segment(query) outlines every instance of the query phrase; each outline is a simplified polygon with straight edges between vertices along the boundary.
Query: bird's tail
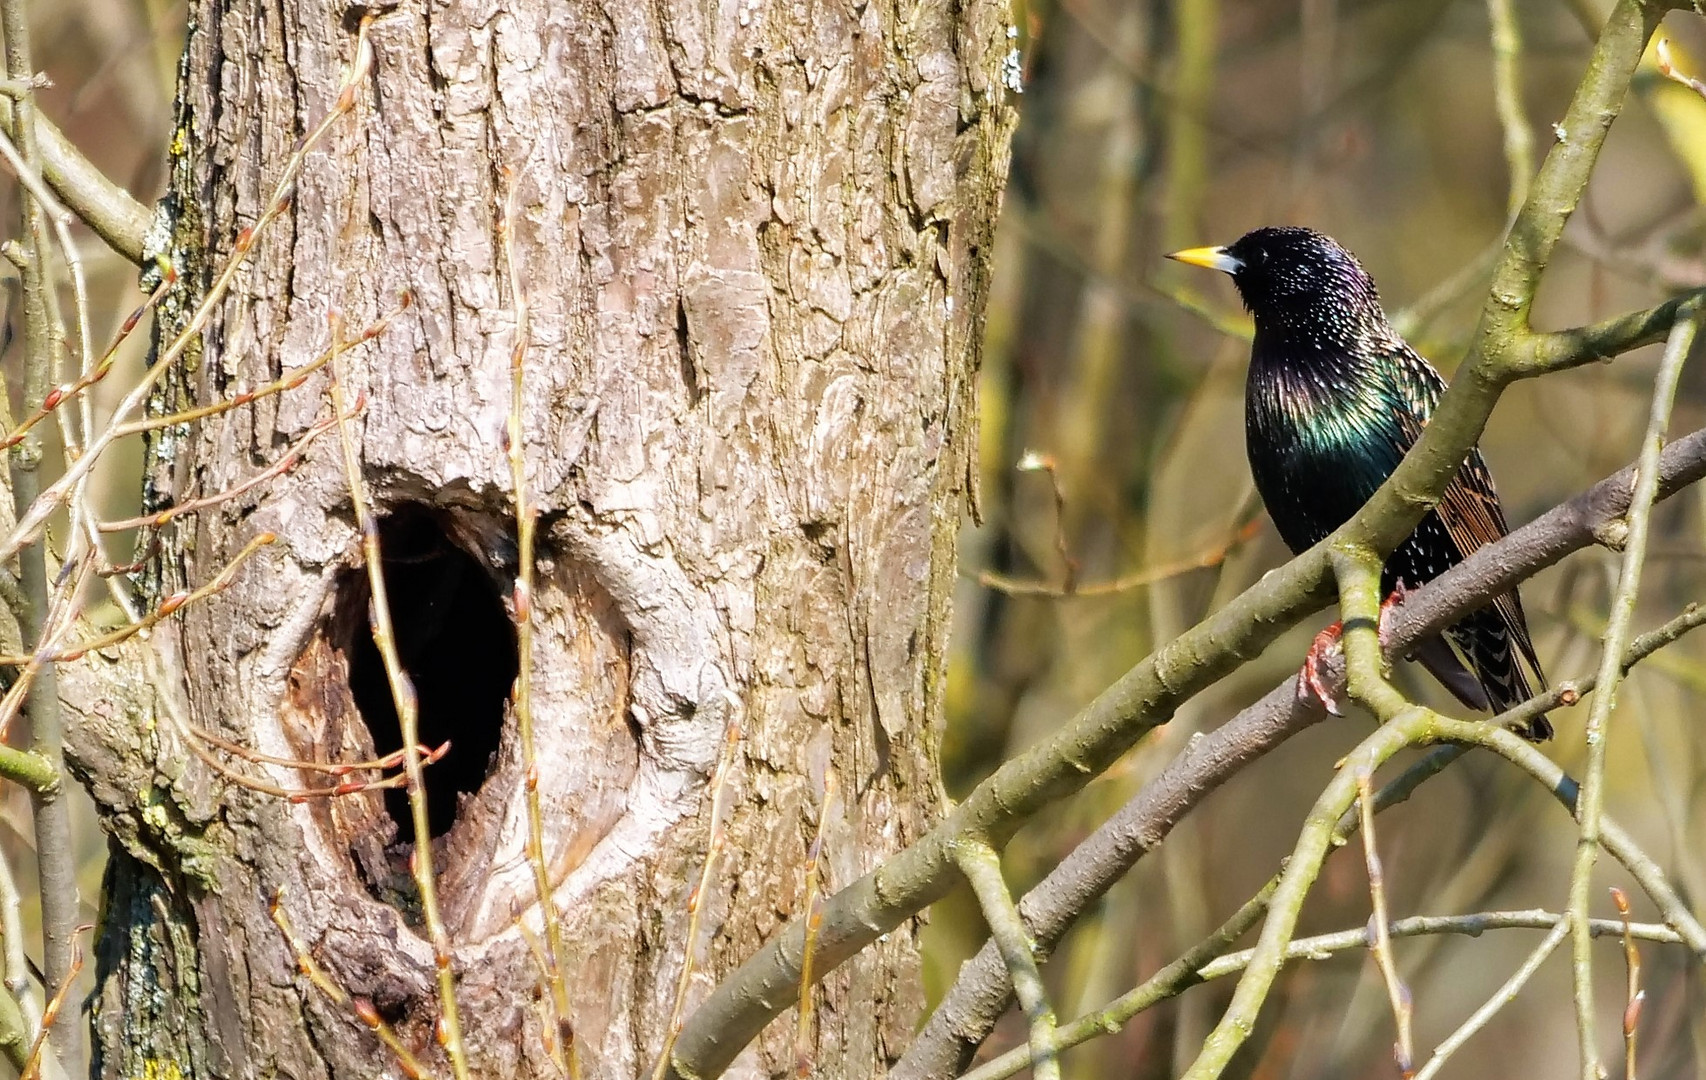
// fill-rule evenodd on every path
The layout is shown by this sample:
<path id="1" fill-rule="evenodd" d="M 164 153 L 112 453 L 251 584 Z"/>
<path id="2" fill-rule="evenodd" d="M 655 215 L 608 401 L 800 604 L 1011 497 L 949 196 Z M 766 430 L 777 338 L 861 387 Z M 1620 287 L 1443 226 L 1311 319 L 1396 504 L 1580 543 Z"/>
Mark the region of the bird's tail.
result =
<path id="1" fill-rule="evenodd" d="M 1504 618 L 1495 608 L 1488 608 L 1469 616 L 1448 630 L 1447 636 L 1463 654 L 1486 696 L 1488 707 L 1495 715 L 1529 699 L 1532 695 L 1529 679 Z M 1553 729 L 1544 714 L 1533 718 L 1520 733 L 1535 743 L 1552 737 Z M 1523 650 L 1543 688 L 1545 679 L 1531 653 Z"/>

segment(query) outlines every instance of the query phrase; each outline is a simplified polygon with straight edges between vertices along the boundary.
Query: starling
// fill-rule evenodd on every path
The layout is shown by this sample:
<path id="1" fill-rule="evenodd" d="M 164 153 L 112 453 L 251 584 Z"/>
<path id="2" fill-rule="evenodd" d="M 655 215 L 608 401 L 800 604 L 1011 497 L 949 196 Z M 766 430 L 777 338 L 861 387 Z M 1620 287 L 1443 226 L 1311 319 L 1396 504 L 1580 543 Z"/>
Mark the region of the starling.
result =
<path id="1" fill-rule="evenodd" d="M 1295 554 L 1310 548 L 1348 520 L 1392 473 L 1428 421 L 1446 385 L 1435 369 L 1400 337 L 1383 312 L 1373 280 L 1353 255 L 1322 233 L 1292 226 L 1255 229 L 1229 246 L 1176 251 L 1169 258 L 1229 273 L 1256 324 L 1246 390 L 1246 447 L 1256 487 L 1281 536 Z M 1466 706 L 1500 712 L 1532 696 L 1523 661 L 1545 687 L 1518 593 L 1514 588 L 1444 632 L 1462 659 L 1439 637 L 1422 642 L 1411 654 Z M 1487 464 L 1475 448 L 1436 506 L 1389 558 L 1383 569 L 1383 593 L 1418 587 L 1509 531 Z M 1531 721 L 1525 736 L 1538 742 L 1551 736 L 1551 725 L 1541 716 Z"/>

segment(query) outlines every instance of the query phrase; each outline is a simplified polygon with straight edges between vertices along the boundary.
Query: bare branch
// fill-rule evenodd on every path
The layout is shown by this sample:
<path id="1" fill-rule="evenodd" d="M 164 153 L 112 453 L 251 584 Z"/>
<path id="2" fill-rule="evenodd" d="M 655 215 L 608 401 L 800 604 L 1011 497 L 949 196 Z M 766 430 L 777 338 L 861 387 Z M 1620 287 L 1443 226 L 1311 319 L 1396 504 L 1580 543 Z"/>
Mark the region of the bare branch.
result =
<path id="1" fill-rule="evenodd" d="M 378 1040 L 395 1058 L 405 1077 L 411 1080 L 431 1080 L 433 1074 L 414 1055 L 392 1027 L 383 1020 L 372 1003 L 364 998 L 352 997 L 312 956 L 306 944 L 298 937 L 284 909 L 284 891 L 282 887 L 276 891 L 269 905 L 269 913 L 285 939 L 296 961 L 298 971 L 329 1000 L 338 1006 L 346 1008 L 373 1033 Z"/>
<path id="2" fill-rule="evenodd" d="M 1357 803 L 1361 821 L 1361 834 L 1371 896 L 1371 940 L 1369 946 L 1384 981 L 1394 1018 L 1397 1036 L 1395 1055 L 1401 1075 L 1408 1076 L 1413 1072 L 1414 1050 L 1412 1031 L 1413 1008 L 1410 993 L 1399 976 L 1391 944 L 1391 931 L 1385 894 L 1383 865 L 1378 853 L 1374 823 L 1375 806 L 1371 774 L 1356 777 L 1358 792 Z"/>
<path id="3" fill-rule="evenodd" d="M 1511 0 L 1486 0 L 1492 30 L 1490 37 L 1494 60 L 1494 99 L 1503 135 L 1503 145 L 1509 177 L 1507 205 L 1508 213 L 1514 218 L 1526 200 L 1533 175 L 1533 136 L 1522 105 L 1519 61 L 1522 45 L 1520 32 Z"/>
<path id="4" fill-rule="evenodd" d="M 48 986 L 68 986 L 77 962 L 76 932 L 79 898 L 69 807 L 61 782 L 31 789 L 41 917 L 43 971 Z M 53 372 L 52 286 L 47 279 L 46 209 L 26 184 L 20 199 L 23 367 L 22 396 L 25 409 L 38 408 L 48 392 Z M 64 773 L 64 719 L 57 695 L 56 672 L 50 666 L 26 672 L 6 695 L 14 707 L 22 693 L 31 728 L 31 750 L 58 776 Z M 50 624 L 50 589 L 44 552 L 39 546 L 17 553 L 22 606 L 14 611 L 24 645 L 35 648 L 46 642 Z M 5 40 L 5 75 L 14 80 L 34 77 L 29 19 L 22 0 L 0 0 L 0 30 Z M 40 494 L 43 448 L 39 439 L 28 439 L 10 450 L 8 465 L 14 512 L 21 517 Z M 37 110 L 32 97 L 26 95 L 10 102 L 11 140 L 22 158 L 17 169 L 21 177 L 40 171 L 36 125 Z M 81 1035 L 74 1010 L 44 1022 L 57 1060 L 71 1073 L 81 1072 Z"/>
<path id="5" fill-rule="evenodd" d="M 666 1025 L 666 1040 L 652 1074 L 654 1080 L 660 1080 L 668 1071 L 674 1041 L 679 1032 L 696 960 L 702 909 L 712 884 L 719 858 L 727 840 L 724 823 L 729 775 L 734 765 L 742 736 L 740 703 L 731 697 L 728 724 L 725 732 L 723 748 L 711 780 L 709 792 L 709 839 L 700 875 L 689 898 L 687 928 L 682 969 L 678 978 L 671 1013 Z"/>
<path id="6" fill-rule="evenodd" d="M 999 854 L 988 844 L 967 843 L 957 847 L 957 862 L 978 899 L 993 940 L 1000 951 L 1029 1024 L 1030 1063 L 1036 1080 L 1059 1080 L 1060 1073 L 1055 1044 L 1055 1014 L 1048 998 L 1035 953 L 1035 947 L 1003 878 Z"/>
<path id="7" fill-rule="evenodd" d="M 1627 532 L 1597 675 L 1594 700 L 1586 725 L 1587 759 L 1577 812 L 1580 830 L 1570 882 L 1568 910 L 1573 921 L 1572 946 L 1574 993 L 1583 1080 L 1599 1080 L 1601 1067 L 1595 1034 L 1591 942 L 1586 926 L 1593 869 L 1598 853 L 1608 735 L 1624 653 L 1630 638 L 1645 556 L 1650 516 L 1658 487 L 1658 461 L 1683 365 L 1697 330 L 1698 305 L 1692 303 L 1681 309 L 1657 376 L 1630 509 L 1626 518 Z"/>
<path id="8" fill-rule="evenodd" d="M 1491 1020 L 1503 1007 L 1513 1001 L 1537 969 L 1562 943 L 1571 925 L 1570 915 L 1557 916 L 1554 926 L 1507 981 L 1455 1031 L 1438 1045 L 1422 1069 L 1417 1073 L 1416 1080 L 1430 1080 L 1456 1051 Z M 1596 928 L 1590 927 L 1589 932 L 1593 933 Z"/>

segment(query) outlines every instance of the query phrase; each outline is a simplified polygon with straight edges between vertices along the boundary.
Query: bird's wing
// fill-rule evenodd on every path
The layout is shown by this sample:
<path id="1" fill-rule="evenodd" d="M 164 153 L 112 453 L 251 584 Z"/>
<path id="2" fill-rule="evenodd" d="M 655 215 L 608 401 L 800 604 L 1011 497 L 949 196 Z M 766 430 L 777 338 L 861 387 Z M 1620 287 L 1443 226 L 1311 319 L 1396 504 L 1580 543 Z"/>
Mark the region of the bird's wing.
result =
<path id="1" fill-rule="evenodd" d="M 1490 471 L 1478 448 L 1474 448 L 1443 495 L 1437 509 L 1438 516 L 1461 555 L 1465 558 L 1483 546 L 1505 536 L 1509 531 Z M 1443 395 L 1445 384 L 1434 368 L 1405 344 L 1395 351 L 1393 367 L 1399 390 L 1412 408 L 1399 419 L 1412 446 Z M 1514 588 L 1493 599 L 1492 606 L 1543 689 L 1547 685 L 1528 628 L 1518 592 Z"/>

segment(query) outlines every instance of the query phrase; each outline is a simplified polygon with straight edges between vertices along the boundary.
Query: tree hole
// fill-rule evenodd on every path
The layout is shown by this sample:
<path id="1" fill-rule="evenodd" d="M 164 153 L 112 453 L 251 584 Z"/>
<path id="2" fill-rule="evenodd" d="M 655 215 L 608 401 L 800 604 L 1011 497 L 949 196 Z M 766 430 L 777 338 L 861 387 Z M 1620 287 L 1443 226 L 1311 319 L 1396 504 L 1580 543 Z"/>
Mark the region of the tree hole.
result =
<path id="1" fill-rule="evenodd" d="M 422 505 L 403 505 L 380 523 L 381 560 L 400 664 L 413 684 L 418 705 L 418 741 L 429 749 L 450 742 L 448 754 L 424 770 L 430 836 L 439 837 L 453 826 L 462 797 L 480 789 L 501 739 L 505 705 L 518 671 L 517 639 L 493 573 L 451 538 L 437 514 Z M 355 570 L 345 593 L 350 631 L 347 653 L 351 694 L 380 755 L 402 748 L 402 732 L 381 654 L 369 628 L 370 591 L 365 570 Z M 402 842 L 413 842 L 416 836 L 406 790 L 386 789 L 383 802 Z"/>

